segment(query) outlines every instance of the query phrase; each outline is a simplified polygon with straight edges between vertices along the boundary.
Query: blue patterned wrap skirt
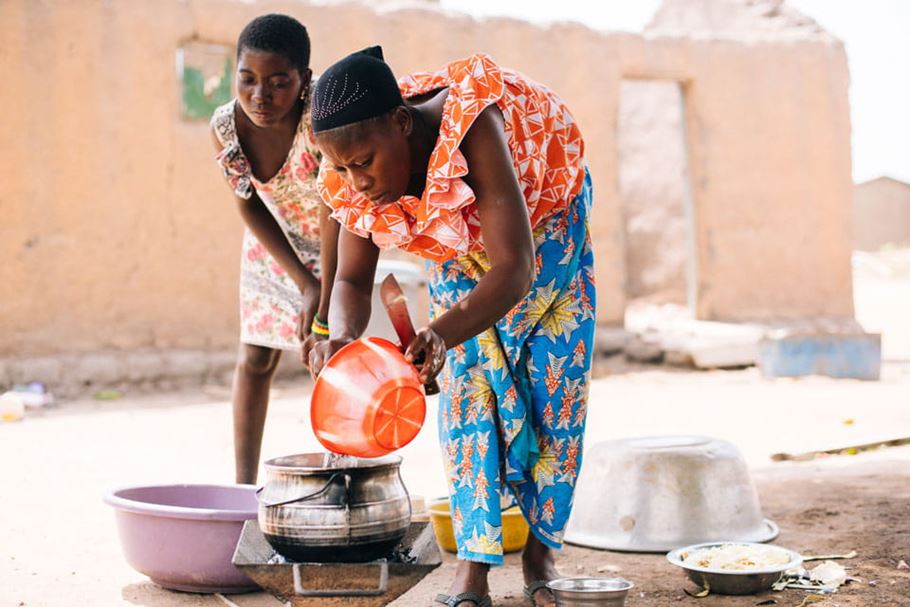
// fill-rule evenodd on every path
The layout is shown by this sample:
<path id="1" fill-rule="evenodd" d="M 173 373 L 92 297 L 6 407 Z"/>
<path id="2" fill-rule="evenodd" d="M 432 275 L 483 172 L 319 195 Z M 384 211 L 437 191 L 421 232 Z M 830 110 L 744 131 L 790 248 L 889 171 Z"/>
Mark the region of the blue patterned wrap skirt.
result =
<path id="1" fill-rule="evenodd" d="M 440 379 L 439 428 L 451 502 L 459 558 L 496 565 L 503 564 L 501 509 L 518 504 L 536 538 L 550 547 L 559 548 L 572 506 L 575 484 L 581 463 L 595 323 L 595 294 L 593 257 L 588 220 L 592 204 L 592 183 L 587 172 L 582 190 L 567 207 L 551 216 L 535 229 L 536 278 L 527 296 L 493 327 L 449 351 Z M 430 266 L 430 293 L 433 317 L 438 316 L 468 295 L 491 266 L 482 251 Z"/>

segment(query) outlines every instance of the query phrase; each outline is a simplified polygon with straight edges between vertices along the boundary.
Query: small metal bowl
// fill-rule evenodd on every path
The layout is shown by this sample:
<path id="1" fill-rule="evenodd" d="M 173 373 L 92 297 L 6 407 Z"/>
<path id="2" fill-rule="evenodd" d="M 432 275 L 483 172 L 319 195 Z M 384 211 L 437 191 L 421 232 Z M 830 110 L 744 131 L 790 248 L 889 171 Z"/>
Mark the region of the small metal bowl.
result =
<path id="1" fill-rule="evenodd" d="M 678 548 L 668 553 L 667 558 L 669 562 L 685 570 L 689 578 L 695 583 L 715 594 L 734 595 L 743 595 L 754 594 L 771 588 L 783 575 L 785 571 L 799 567 L 803 561 L 802 556 L 794 551 L 776 546 L 773 547 L 786 553 L 790 557 L 787 563 L 761 569 L 740 571 L 704 568 L 685 562 L 687 555 L 695 550 L 718 547 L 729 545 L 762 546 L 762 544 L 746 542 L 710 542 Z"/>
<path id="2" fill-rule="evenodd" d="M 581 577 L 577 578 L 561 578 L 548 582 L 547 586 L 554 594 L 557 607 L 622 607 L 629 590 L 634 587 L 633 583 L 623 578 L 602 578 Z"/>

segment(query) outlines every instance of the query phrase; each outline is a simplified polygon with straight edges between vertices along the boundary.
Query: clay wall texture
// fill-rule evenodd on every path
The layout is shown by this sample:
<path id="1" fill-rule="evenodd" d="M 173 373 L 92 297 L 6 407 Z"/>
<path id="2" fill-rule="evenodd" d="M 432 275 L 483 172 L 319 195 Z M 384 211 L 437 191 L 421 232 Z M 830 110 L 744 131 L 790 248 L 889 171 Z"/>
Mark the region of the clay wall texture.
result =
<path id="1" fill-rule="evenodd" d="M 189 39 L 231 46 L 245 23 L 262 12 L 291 13 L 307 25 L 313 40 L 312 65 L 317 72 L 350 51 L 379 42 L 396 73 L 435 68 L 446 61 L 481 50 L 553 88 L 568 101 L 585 135 L 596 195 L 592 227 L 597 257 L 600 322 L 622 322 L 626 281 L 619 188 L 616 131 L 620 84 L 625 78 L 678 80 L 684 93 L 697 251 L 697 314 L 699 318 L 730 320 L 781 317 L 852 316 L 850 138 L 846 61 L 842 45 L 824 34 L 744 39 L 711 35 L 598 33 L 576 23 L 541 27 L 511 19 L 476 20 L 426 7 L 378 12 L 366 5 L 296 1 L 186 0 L 178 1 L 8 0 L 0 3 L 1 68 L 7 93 L 0 98 L 3 144 L 0 150 L 0 310 L 0 357 L 143 348 L 221 350 L 235 346 L 237 331 L 237 285 L 241 222 L 215 164 L 206 123 L 181 121 L 174 51 Z"/>
<path id="2" fill-rule="evenodd" d="M 887 245 L 905 246 L 910 244 L 910 184 L 887 177 L 882 177 L 856 185 L 854 192 L 854 241 L 856 250 L 875 251 Z"/>

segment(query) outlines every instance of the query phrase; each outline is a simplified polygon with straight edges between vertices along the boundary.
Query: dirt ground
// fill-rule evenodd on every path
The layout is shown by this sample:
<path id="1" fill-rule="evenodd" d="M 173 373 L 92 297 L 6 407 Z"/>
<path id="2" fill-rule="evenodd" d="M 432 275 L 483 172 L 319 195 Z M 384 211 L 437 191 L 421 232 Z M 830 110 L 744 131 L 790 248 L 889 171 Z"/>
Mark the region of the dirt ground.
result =
<path id="1" fill-rule="evenodd" d="M 856 314 L 866 329 L 883 332 L 882 381 L 867 382 L 821 378 L 766 380 L 755 369 L 704 372 L 599 361 L 598 378 L 592 382 L 585 445 L 623 437 L 698 433 L 732 442 L 741 451 L 758 487 L 765 516 L 777 522 L 782 532 L 776 543 L 805 554 L 858 552 L 857 558 L 841 562 L 859 579 L 817 605 L 826 606 L 910 606 L 910 570 L 896 568 L 900 560 L 910 562 L 910 445 L 804 462 L 771 462 L 772 453 L 800 453 L 910 437 L 910 258 L 910 250 L 885 256 L 855 258 Z M 102 495 L 116 487 L 164 483 L 231 483 L 233 475 L 229 384 L 170 392 L 126 393 L 116 401 L 99 401 L 89 397 L 42 411 L 31 411 L 22 422 L 0 423 L 0 607 L 231 607 L 218 596 L 176 593 L 158 588 L 124 562 L 111 509 L 103 504 Z M 683 592 L 689 582 L 661 555 L 622 554 L 568 546 L 557 558 L 564 575 L 621 575 L 636 583 L 627 606 L 749 606 L 772 598 L 785 607 L 799 606 L 806 592 L 793 590 L 759 596 L 691 598 Z M 308 417 L 309 383 L 298 381 L 278 384 L 272 394 L 263 447 L 262 459 L 319 450 Z M 435 425 L 435 399 L 428 399 L 428 421 L 416 439 L 402 450 L 402 477 L 411 494 L 434 498 L 447 492 Z M 447 590 L 456 562 L 449 554 L 442 566 L 393 603 L 392 607 L 429 607 L 434 594 Z M 494 602 L 500 607 L 524 605 L 518 556 L 508 555 L 505 566 L 491 572 Z M 279 601 L 261 591 L 228 599 L 239 607 L 280 607 Z"/>
<path id="2" fill-rule="evenodd" d="M 910 445 L 804 462 L 771 462 L 771 453 L 794 453 L 910 436 L 910 373 L 905 364 L 890 364 L 881 383 L 813 379 L 768 382 L 752 370 L 700 373 L 655 369 L 615 373 L 593 382 L 586 441 L 590 444 L 623 436 L 700 433 L 729 440 L 739 447 L 751 467 L 765 514 L 783 529 L 777 544 L 805 553 L 858 551 L 859 556 L 843 563 L 864 582 L 850 585 L 818 605 L 843 606 L 910 605 L 910 571 L 896 569 L 899 560 L 910 561 Z M 111 511 L 100 497 L 113 487 L 174 482 L 230 482 L 232 471 L 229 406 L 225 387 L 211 386 L 207 390 L 128 397 L 116 402 L 79 401 L 28 416 L 23 422 L 0 424 L 0 580 L 0 607 L 69 607 L 74 605 L 142 607 L 226 607 L 218 596 L 175 593 L 157 587 L 123 561 Z M 623 575 L 637 584 L 627 604 L 660 607 L 670 605 L 753 606 L 765 597 L 708 597 L 700 600 L 685 595 L 686 579 L 660 555 L 621 554 L 569 546 L 557 561 L 564 575 Z M 274 393 L 267 424 L 263 458 L 318 450 L 305 410 L 310 384 L 280 386 Z M 415 441 L 403 450 L 402 476 L 411 493 L 432 497 L 446 492 L 434 423 L 428 423 Z M 433 595 L 447 589 L 456 561 L 448 554 L 443 565 L 391 605 L 395 607 L 430 606 Z M 491 574 L 494 600 L 501 607 L 522 605 L 519 559 L 512 555 Z M 230 597 L 237 607 L 279 607 L 280 602 L 264 592 Z M 806 593 L 792 590 L 770 595 L 779 605 L 797 607 Z"/>
<path id="3" fill-rule="evenodd" d="M 910 466 L 907 461 L 840 461 L 817 463 L 785 464 L 755 474 L 765 515 L 778 523 L 782 531 L 775 544 L 806 554 L 842 554 L 855 549 L 857 558 L 838 561 L 846 567 L 849 575 L 863 580 L 846 585 L 817 605 L 833 607 L 872 606 L 910 606 L 910 570 L 897 570 L 897 564 L 910 555 Z M 770 591 L 758 595 L 737 597 L 716 595 L 700 598 L 688 597 L 683 588 L 696 591 L 697 587 L 661 555 L 616 553 L 569 546 L 559 555 L 558 564 L 563 575 L 622 576 L 637 584 L 626 601 L 627 606 L 669 607 L 674 606 L 731 607 L 752 606 L 769 599 L 776 599 L 781 606 L 797 606 L 808 593 L 800 590 Z M 500 607 L 526 606 L 521 593 L 520 565 L 517 555 L 508 555 L 506 567 L 492 571 L 493 601 Z M 430 605 L 433 593 L 445 587 L 453 572 L 454 562 L 450 559 L 408 594 L 402 596 L 393 606 Z"/>

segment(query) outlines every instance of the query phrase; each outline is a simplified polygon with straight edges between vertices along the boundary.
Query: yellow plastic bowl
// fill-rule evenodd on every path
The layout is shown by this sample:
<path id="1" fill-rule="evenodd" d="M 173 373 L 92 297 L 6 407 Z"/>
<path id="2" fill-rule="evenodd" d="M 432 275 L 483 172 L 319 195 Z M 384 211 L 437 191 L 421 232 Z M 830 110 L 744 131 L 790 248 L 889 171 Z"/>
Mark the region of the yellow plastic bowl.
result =
<path id="1" fill-rule="evenodd" d="M 457 553 L 457 549 L 451 517 L 449 499 L 439 499 L 433 501 L 429 508 L 431 523 L 439 546 L 444 550 L 451 553 Z M 502 537 L 503 549 L 505 553 L 520 551 L 525 545 L 529 531 L 528 525 L 520 510 L 516 505 L 502 512 L 502 524 L 503 528 Z"/>

